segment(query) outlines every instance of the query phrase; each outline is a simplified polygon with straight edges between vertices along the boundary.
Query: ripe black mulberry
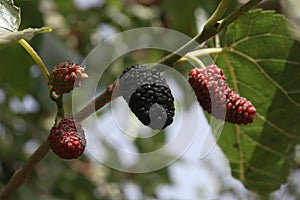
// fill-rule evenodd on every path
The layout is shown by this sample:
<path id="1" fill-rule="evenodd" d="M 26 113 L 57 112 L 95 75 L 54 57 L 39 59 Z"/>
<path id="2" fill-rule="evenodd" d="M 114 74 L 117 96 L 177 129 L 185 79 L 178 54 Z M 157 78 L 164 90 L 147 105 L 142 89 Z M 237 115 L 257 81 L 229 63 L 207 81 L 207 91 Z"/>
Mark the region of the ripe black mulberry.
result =
<path id="1" fill-rule="evenodd" d="M 120 77 L 119 82 L 119 89 L 121 94 L 128 104 L 132 111 L 141 122 L 145 125 L 155 129 L 161 130 L 170 125 L 173 121 L 174 114 L 175 110 L 174 105 L 174 98 L 168 85 L 165 79 L 162 77 L 160 72 L 155 68 L 146 68 L 145 66 L 137 64 L 132 66 L 125 69 Z"/>

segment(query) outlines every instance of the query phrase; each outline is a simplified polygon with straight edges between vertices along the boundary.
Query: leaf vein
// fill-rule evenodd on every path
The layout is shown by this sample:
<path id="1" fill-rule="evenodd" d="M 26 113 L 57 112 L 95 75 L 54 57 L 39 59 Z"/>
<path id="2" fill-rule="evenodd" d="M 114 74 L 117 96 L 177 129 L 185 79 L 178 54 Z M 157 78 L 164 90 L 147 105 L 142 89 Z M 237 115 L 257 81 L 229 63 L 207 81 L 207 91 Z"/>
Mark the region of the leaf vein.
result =
<path id="1" fill-rule="evenodd" d="M 254 59 L 258 62 L 263 62 L 267 61 L 272 62 L 281 62 L 294 65 L 299 66 L 300 66 L 300 63 L 295 61 L 286 60 L 282 59 L 270 58 L 264 58 L 262 59 Z"/>
<path id="2" fill-rule="evenodd" d="M 243 86 L 246 87 L 254 92 L 258 95 L 264 97 L 268 98 L 270 97 L 266 95 L 261 92 L 261 90 L 259 90 L 254 87 L 251 87 L 253 86 L 249 84 L 240 80 L 239 79 L 238 84 Z"/>
<path id="3" fill-rule="evenodd" d="M 290 94 L 299 94 L 300 92 L 300 90 L 292 90 L 287 92 Z"/>
<path id="4" fill-rule="evenodd" d="M 270 147 L 267 146 L 257 141 L 248 135 L 246 134 L 242 131 L 241 132 L 241 133 L 248 141 L 253 143 L 257 146 L 264 150 L 274 154 L 280 157 L 286 158 L 285 155 L 275 150 Z"/>
<path id="5" fill-rule="evenodd" d="M 266 124 L 272 128 L 273 128 L 278 131 L 278 132 L 291 139 L 293 139 L 300 140 L 300 137 L 297 136 L 290 133 L 283 129 L 279 127 L 278 126 L 267 119 L 262 115 L 258 112 L 256 114 L 258 118 L 265 122 Z"/>
<path id="6" fill-rule="evenodd" d="M 281 176 L 278 175 L 265 170 L 260 169 L 255 167 L 251 164 L 249 162 L 245 162 L 246 166 L 250 168 L 248 169 L 250 169 L 255 172 L 269 176 L 272 176 L 270 177 L 281 179 Z"/>
<path id="7" fill-rule="evenodd" d="M 232 43 L 232 44 L 229 46 L 233 48 L 234 47 L 241 43 L 245 42 L 245 41 L 258 38 L 267 37 L 275 37 L 285 39 L 290 39 L 290 37 L 286 35 L 283 35 L 271 33 L 263 33 L 265 34 L 261 34 L 250 36 L 249 35 L 243 38 Z"/>

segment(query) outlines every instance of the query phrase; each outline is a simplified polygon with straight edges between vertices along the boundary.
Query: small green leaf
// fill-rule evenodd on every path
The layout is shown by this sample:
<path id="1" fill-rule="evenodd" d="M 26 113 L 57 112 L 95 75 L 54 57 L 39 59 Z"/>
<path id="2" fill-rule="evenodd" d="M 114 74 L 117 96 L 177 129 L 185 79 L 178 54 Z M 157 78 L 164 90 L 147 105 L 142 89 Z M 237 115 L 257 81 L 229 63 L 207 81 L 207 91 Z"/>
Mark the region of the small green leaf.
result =
<path id="1" fill-rule="evenodd" d="M 33 38 L 37 34 L 51 31 L 51 28 L 47 27 L 44 27 L 40 28 L 33 28 L 35 29 L 30 28 L 20 31 L 13 32 L 5 31 L 1 31 L 0 29 L 0 47 L 6 46 L 10 44 L 14 43 L 21 39 L 29 40 Z"/>
<path id="2" fill-rule="evenodd" d="M 14 5 L 13 0 L 0 0 L 0 31 L 17 31 L 19 28 L 21 20 L 20 11 L 20 9 Z"/>
<path id="3" fill-rule="evenodd" d="M 244 15 L 228 27 L 226 34 L 226 46 L 223 53 L 216 58 L 216 62 L 225 72 L 228 81 L 230 85 L 236 92 L 250 100 L 257 109 L 257 116 L 253 123 L 249 125 L 243 126 L 234 125 L 227 123 L 226 124 L 218 142 L 230 162 L 233 176 L 241 180 L 246 187 L 253 191 L 265 196 L 269 195 L 274 190 L 279 189 L 280 185 L 286 182 L 289 171 L 292 166 L 293 153 L 295 145 L 300 142 L 300 125 L 299 121 L 300 105 L 300 58 L 298 54 L 300 51 L 300 44 L 290 36 L 285 17 L 270 11 L 253 10 Z"/>
<path id="4" fill-rule="evenodd" d="M 50 32 L 51 28 L 47 27 L 37 28 L 30 28 L 20 31 L 18 31 L 21 22 L 20 9 L 14 5 L 14 4 L 12 0 L 0 0 L 0 48 L 16 42 L 21 39 L 29 40 L 33 38 L 36 34 L 46 32 Z"/>

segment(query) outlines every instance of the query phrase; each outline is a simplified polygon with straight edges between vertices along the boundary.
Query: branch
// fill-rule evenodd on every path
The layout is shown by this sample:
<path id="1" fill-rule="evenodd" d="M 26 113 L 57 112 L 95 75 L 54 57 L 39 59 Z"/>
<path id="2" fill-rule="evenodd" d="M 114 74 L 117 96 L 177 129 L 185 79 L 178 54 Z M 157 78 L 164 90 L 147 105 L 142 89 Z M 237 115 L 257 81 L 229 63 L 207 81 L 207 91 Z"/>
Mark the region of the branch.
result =
<path id="1" fill-rule="evenodd" d="M 221 21 L 219 24 L 218 28 L 217 26 L 218 32 L 219 32 L 225 28 L 234 21 L 238 18 L 243 14 L 249 10 L 254 6 L 263 0 L 251 0 L 249 1 L 234 12 L 222 20 Z"/>
<path id="2" fill-rule="evenodd" d="M 74 119 L 79 122 L 84 120 L 86 118 L 91 114 L 95 112 L 100 109 L 109 102 L 113 100 L 113 98 L 116 98 L 117 96 L 112 97 L 113 92 L 116 87 L 118 83 L 118 81 L 115 81 L 115 82 L 109 85 L 103 93 L 98 96 L 88 104 L 80 111 L 76 114 L 74 115 Z"/>
<path id="3" fill-rule="evenodd" d="M 18 189 L 25 181 L 28 175 L 36 164 L 47 154 L 50 148 L 47 140 L 45 140 L 35 152 L 31 156 L 25 163 L 23 166 L 16 171 L 8 183 L 5 188 L 0 195 L 0 200 L 5 200 L 10 198 L 10 197 L 16 189 Z"/>
<path id="4" fill-rule="evenodd" d="M 215 26 L 215 25 L 223 16 L 227 10 L 232 0 L 222 0 L 219 4 L 217 8 L 212 15 L 208 20 L 205 25 L 207 27 L 211 27 Z"/>
<path id="5" fill-rule="evenodd" d="M 195 48 L 200 44 L 201 44 L 210 38 L 214 36 L 224 29 L 230 24 L 247 11 L 262 0 L 250 0 L 250 1 L 242 6 L 234 12 L 222 20 L 217 18 L 221 16 L 216 12 L 220 12 L 220 10 L 221 9 L 217 9 L 210 19 L 206 24 L 203 29 L 201 33 L 194 37 L 193 39 L 183 46 L 176 51 L 170 54 L 163 58 L 159 61 L 159 64 L 163 64 L 168 66 L 173 67 L 177 60 L 181 59 L 181 55 L 184 55 L 191 51 Z M 229 3 L 225 0 L 221 1 L 218 7 L 222 4 Z M 222 14 L 225 10 L 221 10 Z"/>

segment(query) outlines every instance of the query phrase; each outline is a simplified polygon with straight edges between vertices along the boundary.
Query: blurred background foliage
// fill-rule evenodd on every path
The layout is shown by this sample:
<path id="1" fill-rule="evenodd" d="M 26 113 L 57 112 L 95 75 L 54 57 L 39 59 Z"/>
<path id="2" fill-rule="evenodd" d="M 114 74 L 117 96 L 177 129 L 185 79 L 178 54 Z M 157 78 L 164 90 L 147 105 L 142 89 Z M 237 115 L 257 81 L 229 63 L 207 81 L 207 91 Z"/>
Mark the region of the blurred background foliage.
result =
<path id="1" fill-rule="evenodd" d="M 216 8 L 220 0 L 192 0 L 188 1 L 176 0 L 96 0 L 92 1 L 78 0 L 15 0 L 15 4 L 21 8 L 22 19 L 21 28 L 50 26 L 54 32 L 40 35 L 29 42 L 39 53 L 49 70 L 56 64 L 67 60 L 80 63 L 91 50 L 105 39 L 116 33 L 135 28 L 144 27 L 164 27 L 179 31 L 191 37 L 195 36 L 201 29 L 204 22 Z M 38 68 L 24 49 L 20 45 L 16 44 L 0 50 L 0 191 L 9 180 L 15 170 L 19 168 L 30 155 L 47 136 L 53 123 L 56 110 L 54 103 L 48 97 L 47 86 Z M 136 199 L 153 199 L 158 198 L 158 187 L 164 185 L 172 186 L 171 172 L 168 167 L 152 172 L 141 174 L 132 174 L 117 171 L 94 162 L 87 156 L 82 156 L 79 160 L 69 161 L 63 161 L 59 159 L 51 152 L 39 163 L 27 181 L 14 195 L 13 199 L 103 199 L 132 199 L 129 191 L 135 191 Z M 139 61 L 146 63 L 158 61 L 166 52 L 156 51 L 149 56 L 149 50 L 140 50 L 121 57 L 108 68 L 99 85 L 104 86 L 114 81 L 123 69 Z M 147 138 L 147 145 L 138 139 L 136 145 L 140 152 L 147 152 L 158 147 L 166 139 L 162 136 Z M 226 197 L 229 193 L 236 199 L 248 196 L 239 196 L 237 188 L 231 187 L 223 183 L 214 198 Z M 259 6 L 265 9 L 274 9 L 278 12 L 282 12 L 282 5 L 280 1 L 272 0 L 262 2 Z M 71 113 L 71 98 L 67 94 L 66 103 L 69 113 Z M 244 1 L 233 1 L 229 13 Z M 179 65 L 178 69 L 186 76 L 189 68 Z M 203 192 L 199 186 L 199 196 Z M 216 170 L 215 176 L 220 176 Z"/>

